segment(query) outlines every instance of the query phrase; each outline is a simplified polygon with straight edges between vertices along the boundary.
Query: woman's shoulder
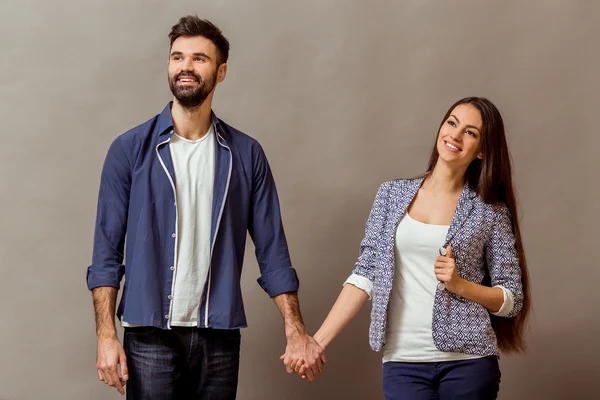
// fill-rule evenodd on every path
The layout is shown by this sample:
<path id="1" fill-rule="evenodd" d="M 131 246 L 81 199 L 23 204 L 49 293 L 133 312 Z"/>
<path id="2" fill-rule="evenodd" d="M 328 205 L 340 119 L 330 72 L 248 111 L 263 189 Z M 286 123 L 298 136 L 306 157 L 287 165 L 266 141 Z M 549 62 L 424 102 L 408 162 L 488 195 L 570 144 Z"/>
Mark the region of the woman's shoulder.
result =
<path id="1" fill-rule="evenodd" d="M 486 218 L 492 221 L 503 218 L 510 217 L 510 213 L 508 205 L 505 202 L 499 201 L 492 203 L 488 203 L 483 200 L 477 193 L 474 197 L 475 201 L 475 207 L 479 210 L 479 214 L 483 214 Z"/>
<path id="2" fill-rule="evenodd" d="M 380 189 L 387 190 L 400 190 L 409 189 L 420 186 L 424 178 L 422 175 L 418 177 L 410 178 L 398 178 L 390 180 L 384 182 L 380 185 Z"/>
<path id="3" fill-rule="evenodd" d="M 377 190 L 376 197 L 382 199 L 389 199 L 395 197 L 400 196 L 406 193 L 411 184 L 411 180 L 403 179 L 392 179 L 394 180 L 383 181 Z"/>

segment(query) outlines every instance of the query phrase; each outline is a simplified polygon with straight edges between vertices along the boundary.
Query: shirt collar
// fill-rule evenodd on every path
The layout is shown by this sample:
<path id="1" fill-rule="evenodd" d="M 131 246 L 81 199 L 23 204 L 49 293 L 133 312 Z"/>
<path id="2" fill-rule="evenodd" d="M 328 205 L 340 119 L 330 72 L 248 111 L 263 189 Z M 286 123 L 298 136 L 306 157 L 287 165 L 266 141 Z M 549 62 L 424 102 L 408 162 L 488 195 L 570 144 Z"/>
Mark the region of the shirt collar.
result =
<path id="1" fill-rule="evenodd" d="M 169 133 L 173 130 L 173 123 L 171 113 L 171 108 L 173 103 L 172 101 L 167 104 L 159 115 L 158 122 L 158 134 L 163 135 Z M 220 126 L 221 125 L 220 121 L 213 110 L 211 110 L 211 116 L 213 127 L 215 131 L 215 135 L 221 131 Z"/>

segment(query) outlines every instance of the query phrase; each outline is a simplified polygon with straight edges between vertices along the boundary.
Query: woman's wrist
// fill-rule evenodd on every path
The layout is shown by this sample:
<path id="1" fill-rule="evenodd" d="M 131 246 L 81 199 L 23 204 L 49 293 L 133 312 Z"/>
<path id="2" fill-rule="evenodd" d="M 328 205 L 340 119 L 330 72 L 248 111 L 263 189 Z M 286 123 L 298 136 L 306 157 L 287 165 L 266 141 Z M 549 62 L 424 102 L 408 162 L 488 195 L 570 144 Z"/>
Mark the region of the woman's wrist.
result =
<path id="1" fill-rule="evenodd" d="M 468 290 L 467 286 L 469 283 L 468 281 L 462 278 L 458 277 L 456 281 L 451 284 L 446 283 L 446 289 L 453 293 L 462 297 L 464 297 L 465 292 Z"/>
<path id="2" fill-rule="evenodd" d="M 325 349 L 329 344 L 325 334 L 320 330 L 318 330 L 313 337 L 322 348 Z"/>

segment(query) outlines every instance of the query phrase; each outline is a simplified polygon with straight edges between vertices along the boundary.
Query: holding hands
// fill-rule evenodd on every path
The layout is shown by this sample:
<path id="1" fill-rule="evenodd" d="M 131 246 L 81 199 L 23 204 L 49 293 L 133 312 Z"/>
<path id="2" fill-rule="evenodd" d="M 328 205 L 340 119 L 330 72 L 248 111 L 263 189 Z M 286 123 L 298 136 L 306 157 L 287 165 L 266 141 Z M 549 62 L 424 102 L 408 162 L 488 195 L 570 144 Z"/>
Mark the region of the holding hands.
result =
<path id="1" fill-rule="evenodd" d="M 327 344 L 331 341 L 323 340 L 325 336 L 335 337 L 342 329 L 355 315 L 368 298 L 367 294 L 362 290 L 350 285 L 346 285 L 330 314 L 324 324 L 325 328 L 321 328 L 317 334 L 319 341 L 305 333 L 288 336 L 286 351 L 280 358 L 284 363 L 287 373 L 298 373 L 302 378 L 311 382 L 319 378 L 327 360 L 324 352 L 325 348 L 321 343 Z M 449 245 L 446 249 L 446 255 L 437 257 L 434 264 L 434 271 L 437 280 L 443 283 L 448 291 L 461 295 L 467 288 L 468 282 L 459 276 L 452 249 Z M 323 330 L 330 334 L 321 334 Z"/>
<path id="2" fill-rule="evenodd" d="M 280 358 L 284 363 L 287 373 L 298 373 L 302 378 L 311 382 L 317 379 L 320 375 L 327 360 L 323 349 L 319 343 L 312 337 L 308 335 L 298 336 L 292 338 L 288 338 L 285 355 L 284 353 Z"/>

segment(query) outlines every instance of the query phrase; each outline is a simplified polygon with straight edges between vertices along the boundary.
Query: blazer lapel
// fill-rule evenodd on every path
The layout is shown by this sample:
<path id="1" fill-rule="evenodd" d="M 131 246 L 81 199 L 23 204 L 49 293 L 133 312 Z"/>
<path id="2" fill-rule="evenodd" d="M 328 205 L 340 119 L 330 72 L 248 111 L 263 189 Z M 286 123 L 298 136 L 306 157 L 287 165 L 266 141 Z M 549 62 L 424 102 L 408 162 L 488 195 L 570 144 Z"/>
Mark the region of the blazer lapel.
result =
<path id="1" fill-rule="evenodd" d="M 424 179 L 425 178 L 419 178 L 405 182 L 404 186 L 399 185 L 394 188 L 392 192 L 391 206 L 390 223 L 387 229 L 391 230 L 392 237 L 395 237 L 395 232 L 400 221 L 415 197 Z"/>
<path id="2" fill-rule="evenodd" d="M 395 182 L 390 191 L 388 200 L 389 204 L 388 213 L 389 211 L 387 222 L 380 242 L 379 242 L 382 260 L 382 270 L 376 276 L 385 296 L 389 296 L 395 272 L 395 233 L 399 222 L 414 198 L 423 181 L 422 177 L 414 180 Z"/>
<path id="3" fill-rule="evenodd" d="M 474 199 L 477 194 L 466 182 L 460 197 L 447 234 L 446 239 L 445 247 L 449 245 L 451 240 L 467 220 L 474 206 Z"/>

